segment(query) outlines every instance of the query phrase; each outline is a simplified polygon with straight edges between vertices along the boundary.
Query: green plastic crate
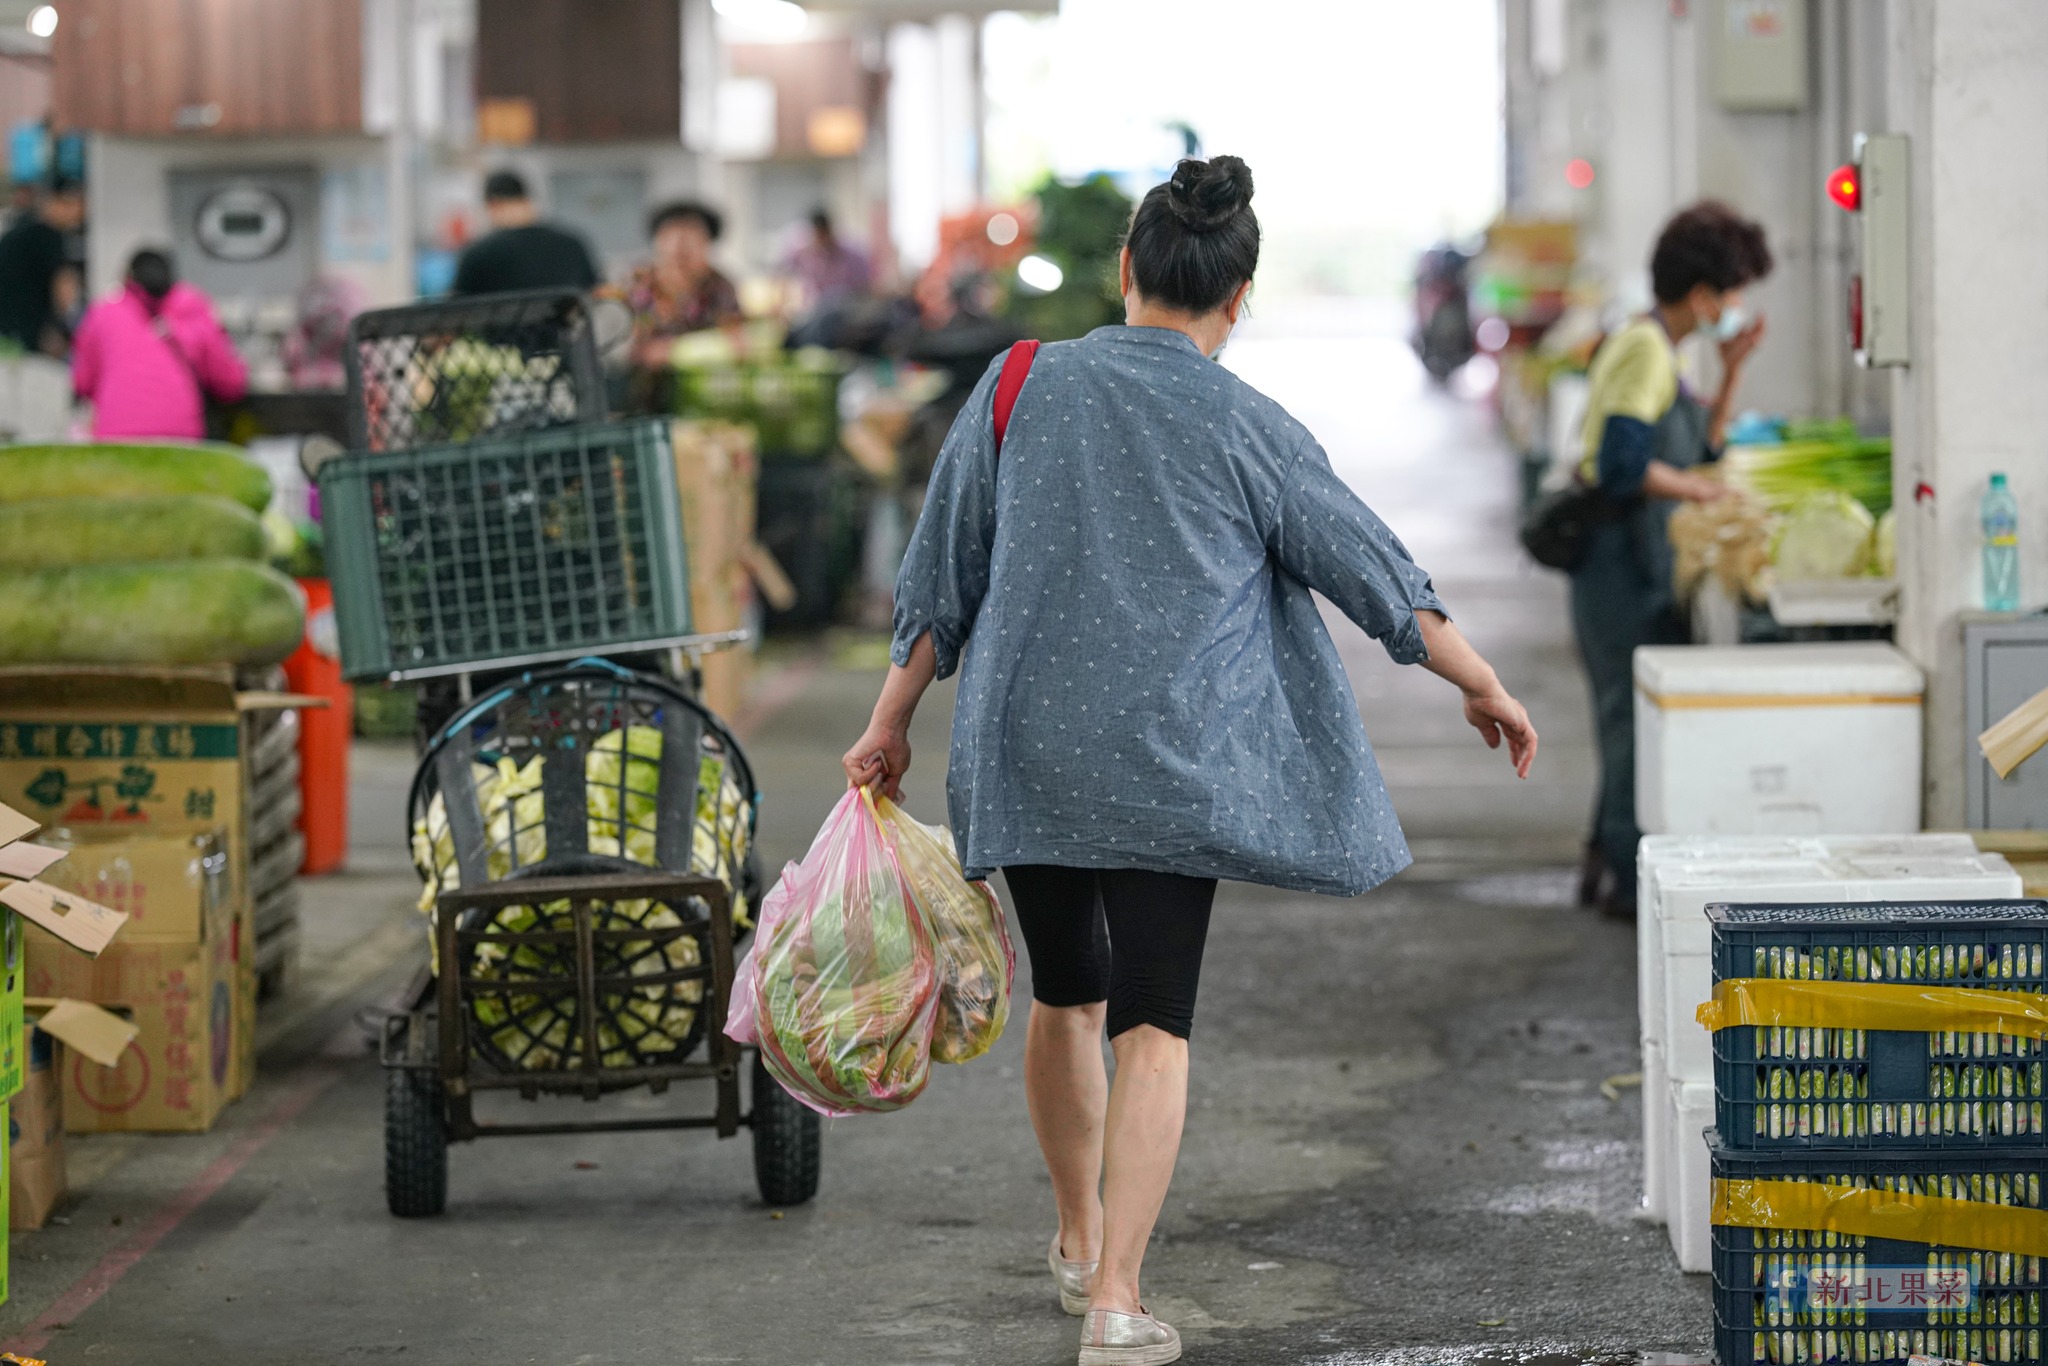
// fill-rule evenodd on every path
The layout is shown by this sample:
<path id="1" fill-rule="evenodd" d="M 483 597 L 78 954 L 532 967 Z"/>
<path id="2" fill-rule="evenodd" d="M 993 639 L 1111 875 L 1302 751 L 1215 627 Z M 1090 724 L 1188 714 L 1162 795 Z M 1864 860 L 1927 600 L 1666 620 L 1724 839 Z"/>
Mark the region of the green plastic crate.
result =
<path id="1" fill-rule="evenodd" d="M 690 630 L 688 582 L 677 485 L 666 418 L 556 428 L 485 441 L 388 453 L 354 453 L 328 461 L 319 471 L 323 521 L 344 674 L 353 680 L 424 676 L 475 666 L 537 661 L 653 644 L 685 636 Z"/>
<path id="2" fill-rule="evenodd" d="M 0 979 L 0 1101 L 11 1097 L 23 1089 L 27 1073 L 27 1049 L 24 1008 L 26 970 L 22 917 L 11 911 L 0 912 L 0 965 L 4 965 L 4 979 Z"/>
<path id="3" fill-rule="evenodd" d="M 839 425 L 838 392 L 842 371 L 797 365 L 749 365 L 714 367 L 679 367 L 675 373 L 675 407 L 679 416 L 718 419 L 753 425 L 762 455 L 778 454 L 817 458 L 830 453 L 837 443 Z"/>

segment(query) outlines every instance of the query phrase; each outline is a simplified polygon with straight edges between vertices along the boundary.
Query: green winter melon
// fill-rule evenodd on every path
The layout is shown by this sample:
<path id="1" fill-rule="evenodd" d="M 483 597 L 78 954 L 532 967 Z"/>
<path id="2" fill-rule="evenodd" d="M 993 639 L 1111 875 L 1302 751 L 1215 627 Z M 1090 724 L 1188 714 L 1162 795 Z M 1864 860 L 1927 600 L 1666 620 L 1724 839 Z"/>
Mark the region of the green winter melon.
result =
<path id="1" fill-rule="evenodd" d="M 235 447 L 216 443 L 166 443 L 151 444 L 21 445 L 0 447 L 0 504 L 77 497 L 134 497 L 169 494 L 209 494 L 226 497 L 260 513 L 272 497 L 269 474 Z"/>
<path id="2" fill-rule="evenodd" d="M 121 563 L 135 564 L 215 558 L 261 561 L 267 558 L 267 541 L 261 518 L 242 504 L 217 495 L 191 494 L 118 498 L 96 497 L 59 498 L 29 503 L 0 503 L 0 569 L 35 569 Z"/>
<path id="3" fill-rule="evenodd" d="M 242 560 L 206 559 L 160 564 L 95 565 L 56 569 L 0 570 L 0 664 L 63 663 L 142 665 L 209 663 L 256 665 L 276 663 L 291 653 L 304 634 L 304 597 L 297 585 L 268 566 Z"/>

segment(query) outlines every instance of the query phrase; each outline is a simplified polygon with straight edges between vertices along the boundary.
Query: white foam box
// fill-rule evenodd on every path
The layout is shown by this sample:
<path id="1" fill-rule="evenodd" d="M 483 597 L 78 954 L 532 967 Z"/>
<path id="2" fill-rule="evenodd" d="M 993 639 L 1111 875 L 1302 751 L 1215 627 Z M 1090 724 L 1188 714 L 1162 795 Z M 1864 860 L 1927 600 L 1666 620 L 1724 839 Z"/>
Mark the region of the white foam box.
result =
<path id="1" fill-rule="evenodd" d="M 1712 1083 L 1671 1081 L 1662 1099 L 1671 1117 L 1665 1166 L 1668 1178 L 1666 1219 L 1670 1241 L 1682 1272 L 1711 1272 L 1711 1163 L 1703 1132 L 1714 1124 L 1715 1099 Z"/>
<path id="2" fill-rule="evenodd" d="M 1669 1154 L 1669 1107 L 1665 1098 L 1669 1084 L 1661 1046 L 1645 1039 L 1642 1048 L 1642 1082 L 1640 1090 L 1642 1114 L 1643 1187 L 1639 1217 L 1650 1222 L 1663 1222 L 1669 1217 L 1666 1201 L 1669 1185 L 1666 1170 Z"/>
<path id="3" fill-rule="evenodd" d="M 1640 1038 L 1665 1045 L 1663 918 L 1658 910 L 1658 877 L 1662 869 L 1679 865 L 1739 865 L 1849 858 L 1970 858 L 1978 853 L 1970 835 L 1956 833 L 1916 835 L 1801 837 L 1731 836 L 1646 836 L 1638 847 L 1638 973 Z"/>
<path id="4" fill-rule="evenodd" d="M 1634 655 L 1637 817 L 1645 833 L 1791 835 L 1908 833 L 1920 829 L 1923 673 L 1889 644 L 1855 643 L 1642 647 Z"/>
<path id="5" fill-rule="evenodd" d="M 1657 869 L 1652 903 L 1660 940 L 1661 979 L 1655 990 L 1662 1012 L 1661 1041 L 1669 1078 L 1684 1082 L 1713 1081 L 1712 1036 L 1697 1022 L 1696 1009 L 1712 995 L 1712 934 L 1704 909 L 1711 904 L 1814 904 L 1860 902 L 1981 901 L 2016 899 L 2024 894 L 2020 877 L 2000 854 L 1865 853 L 1853 841 L 1821 842 L 1815 856 L 1781 860 L 1670 864 Z"/>
<path id="6" fill-rule="evenodd" d="M 1672 1219 L 1671 1137 L 1679 1127 L 1671 1086 L 1672 1078 L 1712 1087 L 1711 1039 L 1692 1013 L 1711 993 L 1711 933 L 1703 909 L 1714 901 L 1839 901 L 1851 899 L 1895 899 L 1903 895 L 1967 893 L 1972 900 L 2020 896 L 2018 877 L 1999 855 L 1979 855 L 1969 835 L 1916 833 L 1907 835 L 1804 837 L 1720 836 L 1649 836 L 1639 846 L 1638 986 L 1643 1082 L 1643 1217 L 1660 1222 Z M 1870 878 L 1892 874 L 1895 884 L 1877 889 Z M 1924 881 L 1898 880 L 1900 873 L 1920 874 Z M 1670 1056 L 1675 1049 L 1684 1053 L 1675 1069 Z"/>

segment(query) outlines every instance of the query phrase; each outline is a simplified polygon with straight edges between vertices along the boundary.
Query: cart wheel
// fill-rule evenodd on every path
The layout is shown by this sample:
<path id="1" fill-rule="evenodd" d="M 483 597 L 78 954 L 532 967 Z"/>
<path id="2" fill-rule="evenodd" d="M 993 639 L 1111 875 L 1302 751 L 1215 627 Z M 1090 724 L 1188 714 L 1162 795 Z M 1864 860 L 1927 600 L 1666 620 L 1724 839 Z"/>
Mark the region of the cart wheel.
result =
<path id="1" fill-rule="evenodd" d="M 770 1075 L 756 1053 L 753 1065 L 751 1126 L 757 1184 L 763 1200 L 771 1206 L 795 1206 L 811 1201 L 818 1189 L 821 1159 L 821 1118 L 787 1093 Z"/>
<path id="2" fill-rule="evenodd" d="M 392 1068 L 387 1071 L 385 1127 L 387 1205 L 392 1215 L 404 1218 L 438 1215 L 445 1209 L 447 1189 L 447 1141 L 436 1073 L 411 1068 Z"/>

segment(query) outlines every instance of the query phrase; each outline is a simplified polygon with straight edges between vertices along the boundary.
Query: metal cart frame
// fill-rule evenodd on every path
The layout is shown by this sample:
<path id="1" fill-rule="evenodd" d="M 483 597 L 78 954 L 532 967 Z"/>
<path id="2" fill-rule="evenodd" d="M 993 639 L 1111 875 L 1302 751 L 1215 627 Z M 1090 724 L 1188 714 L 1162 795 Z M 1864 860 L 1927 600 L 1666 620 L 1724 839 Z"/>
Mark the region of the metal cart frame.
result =
<path id="1" fill-rule="evenodd" d="M 804 1204 L 816 1193 L 821 1141 L 819 1118 L 769 1077 L 759 1058 L 723 1033 L 736 969 L 732 890 L 720 877 L 624 864 L 619 858 L 579 852 L 576 832 L 587 828 L 581 747 L 553 751 L 577 762 L 543 772 L 547 828 L 558 840 L 550 856 L 499 878 L 441 891 L 435 899 L 433 932 L 439 971 L 421 973 L 408 1009 L 385 1020 L 379 1053 L 386 1070 L 386 1179 L 388 1207 L 401 1218 L 439 1214 L 446 1206 L 448 1144 L 484 1137 L 706 1129 L 725 1139 L 752 1129 L 757 1184 L 768 1205 Z M 423 762 L 411 805 L 418 809 L 424 790 L 451 794 L 445 808 L 468 874 L 480 876 L 482 835 L 451 787 L 422 788 L 431 768 L 467 774 L 474 757 L 454 732 L 516 699 L 526 707 L 550 685 L 609 683 L 684 709 L 663 714 L 663 774 L 696 773 L 698 751 L 684 752 L 684 737 L 714 735 L 753 783 L 744 755 L 712 715 L 678 686 L 601 661 L 504 685 L 456 718 Z M 659 1094 L 677 1081 L 713 1081 L 711 1113 L 526 1123 L 480 1121 L 475 1097 L 489 1091 L 579 1096 L 587 1102 L 642 1085 Z M 674 1059 L 627 1066 L 605 1063 L 602 999 L 692 982 L 705 984 L 695 1018 Z M 564 1057 L 543 1068 L 499 1065 L 475 1036 L 477 1006 L 493 998 L 573 997 L 574 1036 L 559 1041 Z M 696 963 L 620 974 L 602 971 L 610 947 L 630 951 L 636 960 L 685 938 L 700 945 Z M 493 977 L 469 971 L 482 953 L 548 949 L 567 971 L 536 973 L 529 957 L 520 976 Z M 674 925 L 602 924 L 598 907 L 641 901 L 660 903 L 678 915 Z M 558 907 L 554 927 L 514 930 L 492 924 L 495 913 L 513 907 Z M 659 839 L 671 858 L 694 840 L 696 798 L 690 789 L 688 831 L 664 825 Z M 750 1070 L 750 1107 L 743 1109 L 741 1070 Z"/>

